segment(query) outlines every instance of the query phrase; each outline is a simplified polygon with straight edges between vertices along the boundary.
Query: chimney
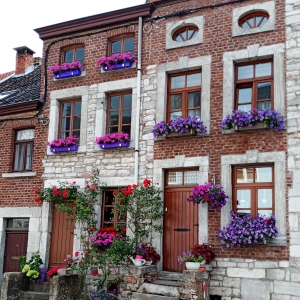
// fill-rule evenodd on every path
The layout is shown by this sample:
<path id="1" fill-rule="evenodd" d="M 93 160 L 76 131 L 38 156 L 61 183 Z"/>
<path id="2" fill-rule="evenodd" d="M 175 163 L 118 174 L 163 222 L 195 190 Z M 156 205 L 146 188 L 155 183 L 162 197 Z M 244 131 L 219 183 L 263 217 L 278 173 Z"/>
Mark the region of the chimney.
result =
<path id="1" fill-rule="evenodd" d="M 25 73 L 25 69 L 30 66 L 32 66 L 34 65 L 34 61 L 33 54 L 36 53 L 29 48 L 25 46 L 21 46 L 23 47 L 18 47 L 13 49 L 17 51 L 16 58 L 16 68 L 15 73 L 16 75 Z"/>
<path id="2" fill-rule="evenodd" d="M 41 65 L 42 63 L 42 58 L 40 57 L 34 57 L 34 66 L 36 67 Z"/>

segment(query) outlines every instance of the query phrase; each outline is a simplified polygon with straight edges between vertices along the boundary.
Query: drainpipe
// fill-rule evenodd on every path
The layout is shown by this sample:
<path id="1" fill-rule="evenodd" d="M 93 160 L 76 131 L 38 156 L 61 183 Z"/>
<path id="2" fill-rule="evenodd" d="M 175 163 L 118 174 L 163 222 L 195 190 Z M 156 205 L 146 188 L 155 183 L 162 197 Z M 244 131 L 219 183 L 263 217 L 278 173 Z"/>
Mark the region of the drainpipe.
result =
<path id="1" fill-rule="evenodd" d="M 134 183 L 138 185 L 138 181 L 139 159 L 139 135 L 140 117 L 141 95 L 141 63 L 142 41 L 142 19 L 143 18 L 139 17 L 138 30 L 138 54 L 137 61 L 138 59 L 137 66 L 137 91 L 136 116 L 135 137 L 135 162 Z"/>

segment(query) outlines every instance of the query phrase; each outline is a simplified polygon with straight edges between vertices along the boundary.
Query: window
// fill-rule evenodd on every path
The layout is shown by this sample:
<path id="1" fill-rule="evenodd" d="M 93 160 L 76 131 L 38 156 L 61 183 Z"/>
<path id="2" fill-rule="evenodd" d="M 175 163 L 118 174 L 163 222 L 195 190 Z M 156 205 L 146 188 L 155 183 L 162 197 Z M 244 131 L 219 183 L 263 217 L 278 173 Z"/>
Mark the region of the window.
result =
<path id="1" fill-rule="evenodd" d="M 130 136 L 131 126 L 132 101 L 132 94 L 131 90 L 126 92 L 112 94 L 108 96 L 108 116 L 107 133 L 113 133 L 121 132 L 128 133 Z"/>
<path id="2" fill-rule="evenodd" d="M 250 214 L 254 216 L 258 214 L 268 216 L 271 214 L 275 214 L 275 209 L 274 205 L 275 201 L 274 188 L 274 169 L 273 165 L 257 165 L 255 166 L 237 166 L 233 167 L 233 209 L 239 214 Z"/>
<path id="3" fill-rule="evenodd" d="M 257 12 L 252 13 L 247 15 L 240 19 L 239 23 L 240 27 L 244 28 L 245 29 L 251 29 L 260 27 L 267 23 L 269 16 L 267 13 L 257 11 Z"/>
<path id="4" fill-rule="evenodd" d="M 121 228 L 126 228 L 126 217 L 127 219 L 126 213 L 119 213 L 114 210 L 114 203 L 115 199 L 113 195 L 113 189 L 106 189 L 104 192 L 102 214 L 102 226 L 100 227 L 113 227 L 117 229 L 118 231 L 123 229 Z"/>
<path id="5" fill-rule="evenodd" d="M 28 171 L 32 170 L 33 157 L 34 139 L 34 129 L 27 129 L 25 130 L 21 130 L 16 132 L 15 139 L 14 151 L 14 155 L 13 170 L 16 171 Z"/>
<path id="6" fill-rule="evenodd" d="M 262 60 L 253 63 L 249 63 L 237 64 L 235 67 L 235 108 L 244 111 L 248 111 L 254 108 L 258 108 L 260 110 L 268 110 L 273 109 L 274 104 L 273 103 L 274 96 L 273 95 L 273 60 Z"/>
<path id="7" fill-rule="evenodd" d="M 191 72 L 176 74 L 169 75 L 168 90 L 167 120 L 168 121 L 176 119 L 180 117 L 186 117 L 191 116 L 200 118 L 201 114 L 201 109 L 200 105 L 201 101 L 201 72 L 197 71 Z"/>
<path id="8" fill-rule="evenodd" d="M 59 135 L 58 133 L 59 138 L 65 139 L 66 137 L 71 136 L 75 136 L 79 138 L 80 138 L 80 134 L 81 114 L 81 102 L 78 98 L 74 100 L 70 100 L 61 102 L 60 112 Z"/>
<path id="9" fill-rule="evenodd" d="M 181 28 L 174 33 L 173 38 L 174 41 L 181 42 L 190 40 L 195 37 L 197 36 L 198 32 L 198 28 L 195 26 L 187 26 L 189 27 L 185 27 Z"/>
<path id="10" fill-rule="evenodd" d="M 68 62 L 68 63 L 76 61 L 79 61 L 83 67 L 84 63 L 84 50 L 83 45 L 78 45 L 76 46 L 69 47 L 65 49 L 64 48 L 63 57 L 63 62 Z"/>
<path id="11" fill-rule="evenodd" d="M 181 169 L 168 170 L 166 173 L 166 180 L 167 186 L 172 186 L 185 185 L 183 186 L 190 185 L 196 185 L 199 181 L 199 170 L 192 168 L 194 169 L 189 169 L 179 170 Z"/>
<path id="12" fill-rule="evenodd" d="M 134 37 L 123 37 L 125 38 L 120 38 L 117 40 L 115 40 L 111 41 L 111 46 L 110 53 L 111 55 L 119 53 L 121 53 L 121 54 L 130 52 L 133 56 L 134 52 Z"/>

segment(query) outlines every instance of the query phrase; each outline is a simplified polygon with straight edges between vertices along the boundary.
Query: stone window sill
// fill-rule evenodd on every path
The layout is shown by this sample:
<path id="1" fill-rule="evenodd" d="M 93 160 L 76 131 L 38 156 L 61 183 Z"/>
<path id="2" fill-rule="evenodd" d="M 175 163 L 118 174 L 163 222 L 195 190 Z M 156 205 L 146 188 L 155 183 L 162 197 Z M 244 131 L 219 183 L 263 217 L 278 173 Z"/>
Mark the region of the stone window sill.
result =
<path id="1" fill-rule="evenodd" d="M 86 75 L 86 71 L 84 71 L 86 70 L 82 71 L 80 76 L 69 77 L 67 78 L 57 79 L 53 78 L 53 81 L 56 82 L 60 82 L 66 80 L 78 78 L 87 76 Z"/>
<path id="2" fill-rule="evenodd" d="M 37 175 L 36 172 L 15 172 L 13 173 L 3 173 L 2 176 L 4 178 L 10 178 L 27 177 L 35 177 Z"/>

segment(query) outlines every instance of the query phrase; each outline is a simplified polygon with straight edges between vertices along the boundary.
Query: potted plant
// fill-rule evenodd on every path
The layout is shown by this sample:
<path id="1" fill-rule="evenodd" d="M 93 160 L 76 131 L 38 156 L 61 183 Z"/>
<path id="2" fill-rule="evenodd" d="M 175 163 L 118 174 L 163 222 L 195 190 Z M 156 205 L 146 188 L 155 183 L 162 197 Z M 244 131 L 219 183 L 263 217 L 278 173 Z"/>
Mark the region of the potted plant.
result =
<path id="1" fill-rule="evenodd" d="M 68 137 L 64 139 L 56 139 L 52 141 L 47 143 L 48 146 L 50 146 L 50 151 L 53 152 L 61 152 L 76 151 L 78 150 L 78 146 L 77 143 L 79 140 L 79 138 L 72 136 L 73 137 Z"/>
<path id="2" fill-rule="evenodd" d="M 152 246 L 147 244 L 142 244 L 141 247 L 146 250 L 145 251 L 144 257 L 146 261 L 146 265 L 151 265 L 151 264 L 156 262 L 160 260 L 160 256 Z"/>
<path id="3" fill-rule="evenodd" d="M 26 273 L 26 276 L 29 277 L 29 280 L 35 282 L 43 282 L 45 278 L 45 273 L 46 275 L 47 269 L 43 267 L 42 268 L 43 262 L 40 256 L 40 254 L 37 250 L 37 252 L 33 252 L 33 253 L 28 263 L 25 263 L 22 270 L 23 273 Z"/>
<path id="4" fill-rule="evenodd" d="M 194 254 L 189 250 L 185 252 L 182 252 L 182 256 L 178 256 L 178 261 L 180 264 L 185 263 L 186 269 L 189 270 L 198 270 L 202 261 L 204 260 L 202 256 L 198 256 L 197 254 Z"/>
<path id="5" fill-rule="evenodd" d="M 115 229 L 116 228 L 111 228 L 107 227 L 109 228 L 99 228 L 97 233 L 91 236 L 90 238 L 90 242 L 98 247 L 99 249 L 104 250 L 108 249 L 111 245 L 113 242 L 115 238 L 120 238 L 123 236 L 122 235 L 117 233 Z"/>
<path id="6" fill-rule="evenodd" d="M 160 136 L 173 137 L 178 137 L 186 135 L 194 135 L 199 134 L 203 135 L 207 132 L 207 128 L 206 127 L 201 120 L 197 117 L 190 117 L 190 116 L 186 118 L 180 117 L 178 119 L 172 120 L 168 122 L 162 121 L 155 125 L 154 129 L 152 131 L 154 135 L 156 138 Z"/>
<path id="7" fill-rule="evenodd" d="M 129 52 L 128 53 L 120 54 L 113 54 L 112 56 L 99 58 L 97 61 L 98 66 L 101 66 L 104 72 L 105 71 L 114 70 L 126 68 L 130 68 L 132 65 L 132 63 L 136 61 L 136 57 Z"/>
<path id="8" fill-rule="evenodd" d="M 49 72 L 52 76 L 53 73 L 55 79 L 60 79 L 72 77 L 76 76 L 80 76 L 83 67 L 79 61 L 75 61 L 77 62 L 65 63 L 61 64 L 63 65 L 55 64 L 55 65 L 50 67 Z"/>
<path id="9" fill-rule="evenodd" d="M 204 183 L 206 184 L 196 186 L 193 191 L 193 193 L 187 200 L 188 202 L 192 202 L 195 206 L 195 204 L 205 203 L 207 202 L 210 207 L 219 210 L 225 205 L 226 205 L 226 199 L 228 199 L 228 197 L 225 193 L 222 186 L 209 183 Z"/>
<path id="10" fill-rule="evenodd" d="M 135 259 L 144 259 L 144 256 L 146 252 L 146 249 L 142 247 L 138 246 L 137 246 L 135 250 L 134 257 L 135 255 Z"/>
<path id="11" fill-rule="evenodd" d="M 232 211 L 230 215 L 230 221 L 228 225 L 223 228 L 223 230 L 219 230 L 219 234 L 218 235 L 220 239 L 222 244 L 224 244 L 228 247 L 240 246 L 244 245 L 255 244 L 261 243 L 266 244 L 272 239 L 278 236 L 278 230 L 275 224 L 275 216 L 265 217 L 258 216 L 253 217 L 249 214 L 242 216 L 237 215 Z"/>
<path id="12" fill-rule="evenodd" d="M 95 142 L 95 144 L 99 144 L 99 147 L 102 149 L 115 148 L 125 147 L 129 147 L 130 142 L 129 139 L 129 134 L 121 132 L 119 133 L 110 133 L 105 135 L 101 137 L 96 137 Z"/>
<path id="13" fill-rule="evenodd" d="M 266 110 L 262 111 L 255 108 L 252 111 L 246 112 L 240 110 L 236 110 L 231 114 L 227 115 L 225 119 L 221 123 L 221 130 L 229 130 L 234 128 L 237 131 L 242 130 L 265 129 L 273 129 L 276 131 L 283 130 L 286 123 L 284 117 L 279 115 L 276 110 Z"/>
<path id="14" fill-rule="evenodd" d="M 211 262 L 215 257 L 215 253 L 212 247 L 209 245 L 205 243 L 203 244 L 196 244 L 191 250 L 192 254 L 195 256 L 199 256 L 203 257 L 205 264 L 206 262 L 205 268 L 207 271 L 211 271 L 213 266 L 209 265 Z"/>

